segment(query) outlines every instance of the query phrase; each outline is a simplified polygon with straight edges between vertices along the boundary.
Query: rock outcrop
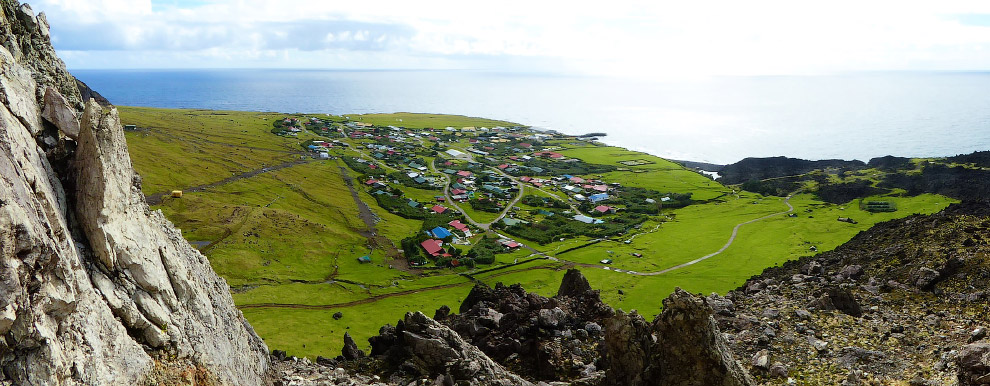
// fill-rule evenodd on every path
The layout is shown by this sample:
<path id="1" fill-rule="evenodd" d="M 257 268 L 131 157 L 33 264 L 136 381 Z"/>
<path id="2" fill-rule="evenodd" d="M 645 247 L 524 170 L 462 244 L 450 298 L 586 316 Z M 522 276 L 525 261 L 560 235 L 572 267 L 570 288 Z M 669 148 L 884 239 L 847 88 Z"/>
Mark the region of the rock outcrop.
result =
<path id="1" fill-rule="evenodd" d="M 619 313 L 608 321 L 605 330 L 609 367 L 606 373 L 606 385 L 653 385 L 676 386 L 705 385 L 742 386 L 755 384 L 747 372 L 733 356 L 713 317 L 713 311 L 705 299 L 690 294 L 678 288 L 663 303 L 664 309 L 653 323 L 649 324 L 636 313 L 629 314 Z"/>
<path id="2" fill-rule="evenodd" d="M 436 380 L 438 384 L 448 384 L 490 386 L 533 385 L 532 383 L 508 371 L 449 328 L 419 312 L 406 313 L 404 319 L 394 328 L 382 328 L 380 336 L 373 338 L 379 342 L 388 342 L 387 347 L 382 346 L 385 352 L 380 352 L 387 367 L 390 379 L 402 384 L 418 379 Z"/>
<path id="3" fill-rule="evenodd" d="M 720 328 L 730 337 L 729 346 L 738 358 L 759 358 L 762 352 L 768 353 L 766 360 L 754 361 L 750 370 L 759 383 L 781 384 L 789 377 L 814 384 L 902 383 L 916 385 L 957 384 L 979 384 L 990 381 L 990 365 L 983 327 L 990 324 L 986 303 L 990 291 L 990 206 L 986 203 L 971 202 L 952 205 L 940 213 L 925 216 L 917 215 L 878 224 L 834 250 L 794 261 L 767 270 L 725 296 L 734 303 L 734 312 L 715 316 Z M 766 369 L 764 363 L 778 363 Z"/>
<path id="4" fill-rule="evenodd" d="M 518 374 L 531 379 L 547 381 L 574 381 L 601 376 L 595 363 L 600 357 L 599 348 L 603 341 L 600 326 L 614 311 L 600 301 L 598 292 L 593 290 L 579 270 L 571 269 L 565 273 L 557 296 L 550 298 L 527 292 L 519 285 L 505 286 L 498 282 L 494 288 L 481 284 L 475 286 L 461 305 L 461 314 L 447 316 L 442 310 L 438 310 L 439 321 L 448 326 L 493 359 Z"/>
<path id="5" fill-rule="evenodd" d="M 206 258 L 190 246 L 162 214 L 149 209 L 140 190 L 140 178 L 133 172 L 116 109 L 84 102 L 77 81 L 68 73 L 50 45 L 47 22 L 43 14 L 35 16 L 30 7 L 11 0 L 2 0 L 0 63 L 0 271 L 0 384 L 134 384 L 167 376 L 168 368 L 186 372 L 190 368 L 219 384 L 264 385 L 269 368 L 267 348 L 233 304 L 227 284 L 213 272 Z"/>

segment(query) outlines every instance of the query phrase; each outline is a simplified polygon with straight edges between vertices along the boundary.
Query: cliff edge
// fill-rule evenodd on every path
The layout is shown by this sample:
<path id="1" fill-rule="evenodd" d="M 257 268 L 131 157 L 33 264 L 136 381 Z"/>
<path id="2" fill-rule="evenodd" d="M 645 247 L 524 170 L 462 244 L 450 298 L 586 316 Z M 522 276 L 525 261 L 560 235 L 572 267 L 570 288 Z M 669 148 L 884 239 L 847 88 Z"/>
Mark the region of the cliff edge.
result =
<path id="1" fill-rule="evenodd" d="M 159 212 L 150 210 L 140 191 L 140 179 L 133 171 L 116 109 L 68 73 L 51 45 L 46 17 L 13 0 L 0 1 L 0 173 L 0 385 L 166 384 L 178 374 L 192 374 L 207 384 L 260 385 L 268 380 L 269 357 L 267 348 L 233 304 L 227 284 L 213 272 L 207 259 L 183 240 L 179 231 Z"/>

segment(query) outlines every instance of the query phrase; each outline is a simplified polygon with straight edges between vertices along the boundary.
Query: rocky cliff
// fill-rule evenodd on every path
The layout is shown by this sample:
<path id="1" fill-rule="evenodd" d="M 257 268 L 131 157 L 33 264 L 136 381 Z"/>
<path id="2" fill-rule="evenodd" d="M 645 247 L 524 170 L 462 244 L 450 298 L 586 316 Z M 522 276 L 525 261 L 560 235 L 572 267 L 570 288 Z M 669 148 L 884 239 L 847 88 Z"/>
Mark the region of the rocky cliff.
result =
<path id="1" fill-rule="evenodd" d="M 35 15 L 30 7 L 11 0 L 1 0 L 0 31 L 0 173 L 0 384 L 39 385 L 164 384 L 192 377 L 204 384 L 259 385 L 266 382 L 269 363 L 267 348 L 233 304 L 227 284 L 213 272 L 206 258 L 189 246 L 160 212 L 150 211 L 140 191 L 140 178 L 133 172 L 116 109 L 69 74 L 51 46 L 45 15 Z"/>

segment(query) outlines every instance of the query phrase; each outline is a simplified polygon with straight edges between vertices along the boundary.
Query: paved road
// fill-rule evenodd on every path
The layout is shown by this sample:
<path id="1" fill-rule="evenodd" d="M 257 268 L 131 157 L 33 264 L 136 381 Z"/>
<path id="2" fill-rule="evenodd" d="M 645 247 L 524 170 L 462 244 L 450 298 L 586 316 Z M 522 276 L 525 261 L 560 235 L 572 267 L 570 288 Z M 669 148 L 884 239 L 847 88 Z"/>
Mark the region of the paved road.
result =
<path id="1" fill-rule="evenodd" d="M 450 180 L 449 176 L 445 173 L 438 172 L 435 166 L 435 157 L 430 164 L 429 167 L 432 172 L 440 174 L 444 180 L 444 190 L 443 188 L 444 195 L 447 204 L 462 214 L 469 223 L 488 232 L 491 224 L 485 224 L 479 223 L 472 219 L 451 197 L 449 192 Z"/>

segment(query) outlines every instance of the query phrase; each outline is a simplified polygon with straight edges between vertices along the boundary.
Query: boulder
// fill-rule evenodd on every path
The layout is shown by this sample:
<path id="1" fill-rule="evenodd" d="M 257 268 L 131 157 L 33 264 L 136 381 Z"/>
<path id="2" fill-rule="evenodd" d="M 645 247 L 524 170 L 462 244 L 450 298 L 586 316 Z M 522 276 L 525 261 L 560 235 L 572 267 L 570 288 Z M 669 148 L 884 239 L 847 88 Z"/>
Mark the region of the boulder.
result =
<path id="1" fill-rule="evenodd" d="M 57 89 L 50 86 L 46 88 L 41 116 L 45 120 L 57 127 L 66 137 L 76 140 L 79 135 L 80 126 L 74 110 L 66 98 L 61 95 Z"/>
<path id="2" fill-rule="evenodd" d="M 990 343 L 973 343 L 965 346 L 958 352 L 957 367 L 957 377 L 960 386 L 990 385 Z"/>
<path id="3" fill-rule="evenodd" d="M 733 356 L 713 317 L 713 311 L 704 298 L 695 296 L 678 288 L 663 303 L 663 311 L 652 324 L 647 325 L 643 319 L 635 313 L 628 315 L 620 313 L 608 320 L 606 327 L 606 348 L 609 366 L 606 372 L 606 385 L 663 385 L 692 386 L 713 385 L 730 386 L 755 384 L 748 373 Z"/>

